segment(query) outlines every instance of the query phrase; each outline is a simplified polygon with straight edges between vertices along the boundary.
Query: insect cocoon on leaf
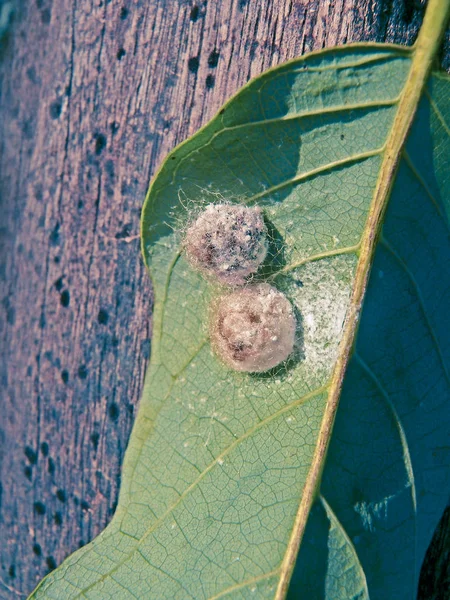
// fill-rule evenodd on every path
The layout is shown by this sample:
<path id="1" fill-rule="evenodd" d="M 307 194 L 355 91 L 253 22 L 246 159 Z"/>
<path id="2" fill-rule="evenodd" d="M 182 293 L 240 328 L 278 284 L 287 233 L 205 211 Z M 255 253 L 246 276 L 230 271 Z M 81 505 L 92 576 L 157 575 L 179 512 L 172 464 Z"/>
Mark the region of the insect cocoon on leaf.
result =
<path id="1" fill-rule="evenodd" d="M 187 257 L 192 266 L 206 275 L 216 279 L 221 283 L 233 286 L 243 285 L 249 275 L 254 274 L 266 257 L 268 244 L 267 237 L 268 232 L 260 208 L 228 204 L 209 204 L 193 223 L 187 229 L 185 239 L 185 248 Z"/>
<path id="2" fill-rule="evenodd" d="M 296 320 L 292 305 L 283 293 L 266 283 L 246 286 L 219 298 L 213 308 L 210 323 L 212 347 L 225 364 L 235 370 L 250 372 L 264 372 L 276 366 L 287 359 L 294 349 L 296 330 Z"/>

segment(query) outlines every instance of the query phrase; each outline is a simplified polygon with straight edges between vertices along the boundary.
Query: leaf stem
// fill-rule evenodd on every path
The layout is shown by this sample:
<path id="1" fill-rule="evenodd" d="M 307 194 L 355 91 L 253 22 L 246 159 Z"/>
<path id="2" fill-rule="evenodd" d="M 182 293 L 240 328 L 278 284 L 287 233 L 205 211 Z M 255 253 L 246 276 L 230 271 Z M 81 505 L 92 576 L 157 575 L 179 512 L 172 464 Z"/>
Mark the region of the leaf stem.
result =
<path id="1" fill-rule="evenodd" d="M 281 568 L 281 574 L 275 600 L 285 599 L 309 513 L 319 491 L 321 477 L 338 405 L 344 376 L 355 338 L 360 314 L 375 250 L 385 212 L 405 141 L 414 117 L 430 71 L 434 57 L 439 47 L 450 13 L 450 0 L 429 0 L 422 27 L 412 51 L 412 64 L 398 107 L 397 113 L 387 142 L 379 175 L 361 244 L 361 252 L 356 274 L 353 293 L 340 346 L 339 356 L 334 371 L 328 399 L 310 471 L 307 479 L 287 550 Z"/>

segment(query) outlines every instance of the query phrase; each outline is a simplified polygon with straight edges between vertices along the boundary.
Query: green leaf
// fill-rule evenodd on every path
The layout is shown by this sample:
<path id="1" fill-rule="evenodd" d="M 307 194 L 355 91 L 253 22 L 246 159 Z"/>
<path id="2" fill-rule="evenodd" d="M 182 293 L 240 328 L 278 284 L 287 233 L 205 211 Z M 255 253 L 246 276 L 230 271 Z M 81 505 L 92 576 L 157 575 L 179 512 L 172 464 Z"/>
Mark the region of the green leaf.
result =
<path id="1" fill-rule="evenodd" d="M 29 598 L 76 599 L 284 598 L 299 546 L 303 538 L 289 595 L 298 599 L 413 598 L 424 553 L 449 496 L 448 401 L 450 393 L 450 318 L 445 299 L 450 288 L 449 183 L 449 79 L 438 74 L 426 79 L 445 19 L 443 5 L 432 0 L 415 48 L 371 44 L 348 46 L 311 54 L 265 73 L 243 88 L 208 125 L 170 154 L 151 185 L 144 209 L 142 224 L 143 252 L 153 280 L 155 297 L 153 345 L 142 401 L 127 451 L 118 508 L 107 530 L 45 578 Z M 204 205 L 222 199 L 262 206 L 272 235 L 271 258 L 260 276 L 284 291 L 297 308 L 303 338 L 297 357 L 282 367 L 261 375 L 232 372 L 218 361 L 210 349 L 207 324 L 210 301 L 219 292 L 188 265 L 182 252 L 182 232 L 191 216 Z M 355 348 L 342 385 L 366 288 L 367 292 Z M 390 200 L 368 287 L 367 280 L 389 194 Z M 402 148 L 421 96 L 420 104 L 397 175 Z M 342 390 L 333 436 L 331 431 Z"/>

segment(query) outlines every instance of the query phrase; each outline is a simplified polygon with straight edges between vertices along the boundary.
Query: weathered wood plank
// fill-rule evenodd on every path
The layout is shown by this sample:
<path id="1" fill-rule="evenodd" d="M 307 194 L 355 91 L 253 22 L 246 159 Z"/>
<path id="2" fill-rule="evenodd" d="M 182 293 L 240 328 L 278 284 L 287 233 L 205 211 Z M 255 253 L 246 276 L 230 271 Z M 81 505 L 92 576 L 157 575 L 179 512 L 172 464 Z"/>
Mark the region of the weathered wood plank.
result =
<path id="1" fill-rule="evenodd" d="M 167 152 L 212 117 L 224 101 L 251 77 L 276 64 L 313 49 L 360 40 L 387 41 L 412 44 L 424 12 L 419 2 L 396 0 L 219 0 L 215 1 L 145 0 L 15 0 L 8 3 L 16 11 L 10 30 L 2 42 L 0 58 L 0 253 L 0 395 L 1 400 L 0 443 L 0 599 L 24 597 L 45 573 L 104 528 L 114 510 L 120 479 L 120 468 L 139 397 L 150 348 L 151 287 L 139 254 L 139 216 L 148 181 Z M 450 66 L 449 43 L 442 61 Z"/>

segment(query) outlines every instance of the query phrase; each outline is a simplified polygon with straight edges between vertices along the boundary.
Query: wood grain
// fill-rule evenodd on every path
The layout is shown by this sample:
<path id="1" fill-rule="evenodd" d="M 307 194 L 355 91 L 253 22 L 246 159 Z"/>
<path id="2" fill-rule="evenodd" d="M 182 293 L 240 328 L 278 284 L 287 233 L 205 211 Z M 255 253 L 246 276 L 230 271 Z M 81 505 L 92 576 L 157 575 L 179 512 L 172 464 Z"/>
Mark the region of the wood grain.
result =
<path id="1" fill-rule="evenodd" d="M 0 600 L 26 596 L 45 573 L 102 530 L 114 512 L 120 480 L 120 468 L 141 391 L 144 372 L 150 351 L 152 290 L 139 253 L 139 215 L 149 180 L 169 150 L 210 119 L 230 95 L 249 79 L 269 67 L 316 48 L 362 40 L 413 43 L 424 13 L 420 2 L 397 0 L 126 0 L 8 0 L 15 16 L 0 43 L 0 417 Z M 444 66 L 450 67 L 449 40 L 442 57 Z"/>

